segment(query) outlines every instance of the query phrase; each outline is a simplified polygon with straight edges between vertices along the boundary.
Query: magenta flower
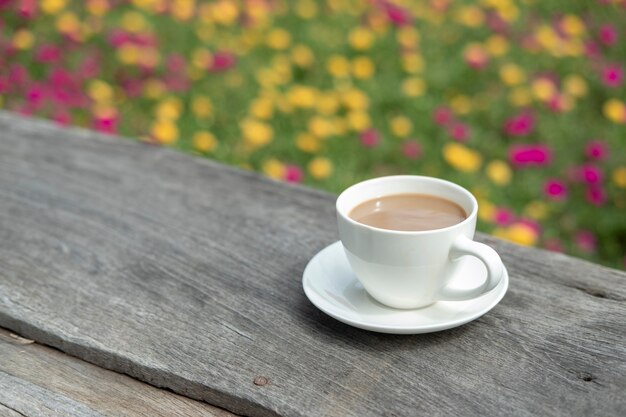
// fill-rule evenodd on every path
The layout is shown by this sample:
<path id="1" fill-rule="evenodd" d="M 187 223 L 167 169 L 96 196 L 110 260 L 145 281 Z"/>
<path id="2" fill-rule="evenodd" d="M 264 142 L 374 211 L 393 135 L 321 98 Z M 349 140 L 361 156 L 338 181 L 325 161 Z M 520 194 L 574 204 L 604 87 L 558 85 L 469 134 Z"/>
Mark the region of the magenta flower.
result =
<path id="1" fill-rule="evenodd" d="M 18 11 L 20 16 L 24 18 L 31 18 L 35 15 L 37 8 L 36 0 L 20 0 L 19 2 Z"/>
<path id="2" fill-rule="evenodd" d="M 547 238 L 544 243 L 544 247 L 548 250 L 561 253 L 565 250 L 562 243 L 560 239 L 556 238 Z"/>
<path id="3" fill-rule="evenodd" d="M 551 179 L 546 181 L 544 185 L 544 192 L 546 196 L 554 200 L 564 200 L 567 196 L 567 189 L 565 183 L 557 179 Z"/>
<path id="4" fill-rule="evenodd" d="M 0 76 L 0 94 L 7 92 L 10 84 L 8 79 L 4 77 Z"/>
<path id="5" fill-rule="evenodd" d="M 410 13 L 405 9 L 389 3 L 386 6 L 387 17 L 394 25 L 398 26 L 402 26 L 410 24 L 412 19 Z"/>
<path id="6" fill-rule="evenodd" d="M 497 208 L 494 214 L 494 221 L 497 225 L 504 226 L 511 224 L 515 219 L 512 211 L 506 208 Z"/>
<path id="7" fill-rule="evenodd" d="M 578 174 L 578 179 L 591 185 L 595 185 L 601 183 L 603 178 L 602 172 L 599 167 L 592 165 L 588 164 L 580 167 Z"/>
<path id="8" fill-rule="evenodd" d="M 28 77 L 27 71 L 25 67 L 19 64 L 15 64 L 10 67 L 8 76 L 8 80 L 10 84 L 16 84 L 18 85 L 23 84 L 27 81 Z"/>
<path id="9" fill-rule="evenodd" d="M 68 126 L 71 122 L 71 117 L 70 113 L 65 110 L 62 109 L 55 112 L 52 118 L 55 122 L 63 126 Z"/>
<path id="10" fill-rule="evenodd" d="M 509 148 L 509 159 L 511 163 L 519 167 L 535 165 L 541 165 L 539 166 L 547 165 L 551 162 L 552 156 L 551 150 L 547 145 L 535 144 L 526 144 L 524 145 L 514 145 Z"/>
<path id="11" fill-rule="evenodd" d="M 45 63 L 49 63 L 54 62 L 60 59 L 61 55 L 61 51 L 57 46 L 50 44 L 43 44 L 37 49 L 36 53 L 35 58 L 38 62 Z"/>
<path id="12" fill-rule="evenodd" d="M 448 128 L 448 132 L 451 137 L 455 140 L 460 142 L 464 142 L 468 140 L 470 135 L 470 131 L 469 127 L 465 124 L 460 122 L 456 122 Z"/>
<path id="13" fill-rule="evenodd" d="M 453 113 L 451 109 L 442 106 L 435 109 L 433 113 L 433 119 L 437 125 L 446 125 L 452 121 L 453 117 Z"/>
<path id="14" fill-rule="evenodd" d="M 595 236 L 592 232 L 586 230 L 582 230 L 577 232 L 574 238 L 574 241 L 577 247 L 584 252 L 590 253 L 595 251 L 597 244 L 597 240 Z"/>
<path id="15" fill-rule="evenodd" d="M 606 25 L 601 26 L 599 30 L 598 35 L 600 42 L 607 46 L 611 46 L 617 42 L 618 34 L 617 30 L 614 25 L 608 24 L 604 24 Z"/>
<path id="16" fill-rule="evenodd" d="M 541 227 L 538 222 L 532 219 L 526 218 L 522 218 L 517 221 L 517 223 L 522 224 L 530 228 L 538 235 L 541 233 Z"/>
<path id="17" fill-rule="evenodd" d="M 302 169 L 299 167 L 295 165 L 287 165 L 285 168 L 284 179 L 285 181 L 295 183 L 300 183 L 303 179 L 304 175 Z"/>
<path id="18" fill-rule="evenodd" d="M 624 76 L 623 69 L 618 64 L 612 64 L 605 67 L 602 71 L 602 80 L 605 85 L 612 88 L 618 87 L 622 84 Z"/>
<path id="19" fill-rule="evenodd" d="M 98 131 L 104 133 L 112 134 L 117 133 L 118 121 L 117 117 L 112 115 L 113 116 L 101 117 L 97 117 L 93 119 L 92 125 L 93 129 Z"/>
<path id="20" fill-rule="evenodd" d="M 406 140 L 402 145 L 402 151 L 403 155 L 409 159 L 416 159 L 420 157 L 422 153 L 422 149 L 420 145 L 417 141 L 413 140 Z"/>
<path id="21" fill-rule="evenodd" d="M 37 110 L 43 102 L 45 97 L 45 93 L 44 86 L 40 84 L 34 84 L 29 87 L 26 93 L 26 99 L 30 107 Z"/>
<path id="22" fill-rule="evenodd" d="M 213 72 L 219 72 L 228 70 L 236 64 L 236 59 L 235 55 L 227 51 L 217 51 L 213 56 L 213 61 L 211 67 L 208 69 Z"/>
<path id="23" fill-rule="evenodd" d="M 186 65 L 185 59 L 182 55 L 174 53 L 175 54 L 170 54 L 167 58 L 166 63 L 166 67 L 169 72 L 178 73 L 184 70 Z"/>
<path id="24" fill-rule="evenodd" d="M 504 129 L 506 134 L 513 136 L 524 136 L 529 134 L 533 131 L 535 124 L 535 119 L 532 113 L 528 111 L 525 111 L 507 120 L 504 125 Z"/>
<path id="25" fill-rule="evenodd" d="M 606 143 L 600 140 L 593 140 L 588 142 L 585 148 L 585 154 L 588 158 L 598 160 L 603 160 L 606 156 L 608 149 Z"/>
<path id="26" fill-rule="evenodd" d="M 118 29 L 114 29 L 108 36 L 108 42 L 113 46 L 117 48 L 123 45 L 123 44 L 132 42 L 133 38 L 132 34 L 126 32 Z"/>
<path id="27" fill-rule="evenodd" d="M 368 129 L 360 133 L 359 138 L 363 146 L 370 148 L 377 146 L 380 140 L 380 135 L 377 130 L 373 129 Z"/>
<path id="28" fill-rule="evenodd" d="M 597 186 L 592 186 L 587 189 L 585 196 L 586 200 L 591 204 L 598 206 L 603 206 L 606 201 L 606 195 L 604 191 L 601 187 Z"/>

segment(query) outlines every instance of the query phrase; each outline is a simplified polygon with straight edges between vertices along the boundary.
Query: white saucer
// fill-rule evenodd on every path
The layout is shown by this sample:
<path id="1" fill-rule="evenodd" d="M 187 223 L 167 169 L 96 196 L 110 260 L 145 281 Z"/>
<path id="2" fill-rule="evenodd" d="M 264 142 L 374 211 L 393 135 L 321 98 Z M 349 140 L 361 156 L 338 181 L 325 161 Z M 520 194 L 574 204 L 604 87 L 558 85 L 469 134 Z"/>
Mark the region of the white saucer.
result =
<path id="1" fill-rule="evenodd" d="M 440 301 L 424 308 L 412 310 L 400 310 L 387 307 L 379 303 L 368 295 L 352 271 L 340 240 L 325 248 L 315 255 L 308 264 L 303 273 L 303 285 L 306 295 L 313 304 L 328 315 L 344 323 L 367 330 L 385 333 L 404 334 L 413 334 L 434 332 L 448 329 L 465 324 L 480 317 L 496 306 L 506 293 L 509 282 L 508 271 L 504 268 L 504 274 L 498 286 L 491 291 L 475 299 L 464 301 Z M 466 256 L 459 261 L 464 277 L 464 286 L 474 286 L 484 279 L 486 272 L 484 265 L 474 257 Z"/>

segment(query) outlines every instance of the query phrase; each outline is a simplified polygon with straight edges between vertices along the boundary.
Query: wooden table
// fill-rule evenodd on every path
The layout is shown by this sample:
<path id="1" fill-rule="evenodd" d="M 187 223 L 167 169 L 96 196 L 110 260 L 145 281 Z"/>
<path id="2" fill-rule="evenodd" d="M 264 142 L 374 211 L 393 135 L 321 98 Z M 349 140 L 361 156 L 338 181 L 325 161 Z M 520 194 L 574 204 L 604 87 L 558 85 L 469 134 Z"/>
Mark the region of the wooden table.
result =
<path id="1" fill-rule="evenodd" d="M 563 255 L 517 246 L 481 234 L 477 238 L 497 248 L 510 272 L 510 290 L 500 304 L 482 318 L 459 328 L 432 334 L 408 336 L 378 334 L 349 327 L 321 313 L 306 299 L 301 286 L 302 269 L 315 253 L 337 239 L 333 196 L 308 188 L 273 182 L 260 176 L 162 148 L 0 113 L 0 325 L 8 330 L 0 332 L 0 415 L 186 415 L 231 415 L 214 405 L 238 414 L 254 416 L 434 416 L 467 415 L 626 416 L 626 274 Z"/>

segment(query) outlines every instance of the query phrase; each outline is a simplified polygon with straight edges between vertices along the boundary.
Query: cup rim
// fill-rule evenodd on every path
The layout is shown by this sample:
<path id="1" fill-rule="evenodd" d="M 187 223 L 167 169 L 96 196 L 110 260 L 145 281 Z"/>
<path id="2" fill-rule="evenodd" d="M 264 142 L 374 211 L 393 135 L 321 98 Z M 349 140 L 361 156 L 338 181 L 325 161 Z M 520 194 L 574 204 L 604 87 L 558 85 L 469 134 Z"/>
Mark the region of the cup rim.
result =
<path id="1" fill-rule="evenodd" d="M 439 233 L 463 227 L 470 222 L 476 217 L 478 209 L 478 203 L 475 197 L 470 191 L 459 185 L 453 182 L 439 178 L 427 176 L 413 175 L 393 175 L 373 178 L 356 183 L 345 189 L 337 198 L 335 206 L 337 213 L 346 221 L 352 225 L 365 228 L 376 232 L 394 235 L 415 236 L 433 234 Z M 407 179 L 443 183 L 455 189 L 469 198 L 472 204 L 472 210 L 463 221 L 453 225 L 437 229 L 418 231 L 404 231 L 379 228 L 361 223 L 351 218 L 339 208 L 340 201 L 344 198 L 346 193 L 358 187 L 371 183 L 384 181 L 403 180 Z"/>

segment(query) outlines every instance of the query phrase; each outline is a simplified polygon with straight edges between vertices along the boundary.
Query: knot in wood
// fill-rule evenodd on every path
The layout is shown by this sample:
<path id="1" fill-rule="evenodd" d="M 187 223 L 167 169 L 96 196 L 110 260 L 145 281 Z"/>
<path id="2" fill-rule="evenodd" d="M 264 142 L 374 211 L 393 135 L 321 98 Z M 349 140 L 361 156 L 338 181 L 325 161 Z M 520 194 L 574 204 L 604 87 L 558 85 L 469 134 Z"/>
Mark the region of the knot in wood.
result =
<path id="1" fill-rule="evenodd" d="M 253 383 L 258 386 L 263 386 L 267 384 L 268 383 L 268 379 L 266 377 L 262 376 L 258 376 L 254 378 Z"/>

